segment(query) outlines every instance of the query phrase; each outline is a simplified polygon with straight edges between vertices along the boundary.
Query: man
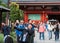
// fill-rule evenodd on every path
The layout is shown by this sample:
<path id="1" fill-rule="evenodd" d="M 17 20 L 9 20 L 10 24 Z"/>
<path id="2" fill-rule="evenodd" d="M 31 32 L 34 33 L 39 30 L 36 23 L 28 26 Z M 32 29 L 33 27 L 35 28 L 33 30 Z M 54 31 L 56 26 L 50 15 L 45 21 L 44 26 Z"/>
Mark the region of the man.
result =
<path id="1" fill-rule="evenodd" d="M 27 24 L 26 25 L 27 28 L 30 24 L 32 25 L 32 29 L 30 30 L 34 31 L 34 29 L 35 25 L 32 24 L 32 20 L 30 19 L 29 19 Z M 29 39 L 31 39 L 31 43 L 34 43 L 34 34 L 30 36 L 32 37 Z"/>
<path id="2" fill-rule="evenodd" d="M 10 27 L 8 26 L 4 23 L 2 23 L 2 31 L 4 35 L 4 36 L 9 35 L 10 35 Z"/>
<path id="3" fill-rule="evenodd" d="M 16 20 L 16 24 L 15 29 L 17 37 L 17 41 L 18 43 L 22 43 L 21 40 L 23 32 L 24 28 L 25 29 L 24 25 L 24 21 L 22 20 L 21 19 L 19 24 L 19 20 Z"/>
<path id="4" fill-rule="evenodd" d="M 19 39 L 19 35 L 20 33 L 19 32 L 16 28 L 18 28 L 19 28 L 19 20 L 16 20 L 15 26 L 15 28 L 16 26 L 15 30 L 17 38 L 17 42 L 20 43 Z"/>
<path id="5" fill-rule="evenodd" d="M 8 26 L 4 23 L 2 23 L 2 31 L 4 35 L 4 43 L 13 43 L 13 40 L 10 36 L 10 27 Z"/>
<path id="6" fill-rule="evenodd" d="M 33 38 L 34 31 L 32 29 L 32 25 L 30 23 L 28 26 L 28 43 L 33 43 L 34 41 L 34 36 Z"/>

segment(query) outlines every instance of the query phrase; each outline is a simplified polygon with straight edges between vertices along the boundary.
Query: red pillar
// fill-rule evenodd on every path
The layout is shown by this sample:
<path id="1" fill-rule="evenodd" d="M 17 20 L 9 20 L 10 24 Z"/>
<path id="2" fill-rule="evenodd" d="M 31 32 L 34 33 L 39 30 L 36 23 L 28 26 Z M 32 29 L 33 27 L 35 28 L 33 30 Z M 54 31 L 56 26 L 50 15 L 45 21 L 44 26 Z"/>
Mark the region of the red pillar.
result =
<path id="1" fill-rule="evenodd" d="M 45 16 L 44 13 L 45 15 L 44 11 L 42 11 L 41 20 L 43 23 L 45 20 Z"/>
<path id="2" fill-rule="evenodd" d="M 41 21 L 44 22 L 46 22 L 48 20 L 47 15 L 48 14 L 44 12 L 46 11 L 42 11 L 41 17 Z"/>
<path id="3" fill-rule="evenodd" d="M 28 22 L 28 15 L 26 11 L 24 13 L 24 21 L 27 22 Z"/>

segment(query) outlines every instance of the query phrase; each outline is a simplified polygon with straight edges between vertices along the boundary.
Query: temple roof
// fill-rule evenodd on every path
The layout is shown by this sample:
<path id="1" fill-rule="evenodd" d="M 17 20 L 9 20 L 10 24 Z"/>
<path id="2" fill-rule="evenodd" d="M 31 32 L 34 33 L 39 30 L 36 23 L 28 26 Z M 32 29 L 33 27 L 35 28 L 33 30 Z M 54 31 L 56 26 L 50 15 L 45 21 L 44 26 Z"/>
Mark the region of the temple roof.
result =
<path id="1" fill-rule="evenodd" d="M 13 1 L 17 1 L 28 2 L 60 2 L 60 0 L 10 0 Z"/>
<path id="2" fill-rule="evenodd" d="M 21 5 L 60 5 L 60 0 L 10 0 L 10 2 L 16 2 Z"/>
<path id="3" fill-rule="evenodd" d="M 4 12 L 9 11 L 11 10 L 5 7 L 1 6 L 0 5 L 0 10 Z"/>

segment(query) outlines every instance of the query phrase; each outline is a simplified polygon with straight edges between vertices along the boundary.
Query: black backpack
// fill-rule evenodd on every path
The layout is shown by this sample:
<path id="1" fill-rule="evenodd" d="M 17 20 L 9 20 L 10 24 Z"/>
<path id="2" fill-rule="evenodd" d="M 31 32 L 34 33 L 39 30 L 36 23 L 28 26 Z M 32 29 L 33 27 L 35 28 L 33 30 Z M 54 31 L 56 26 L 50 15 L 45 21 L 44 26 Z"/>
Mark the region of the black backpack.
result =
<path id="1" fill-rule="evenodd" d="M 12 37 L 8 36 L 6 37 L 4 42 L 7 43 L 13 43 L 13 41 Z"/>
<path id="2" fill-rule="evenodd" d="M 25 30 L 23 30 L 22 38 L 21 41 L 23 42 L 27 42 L 28 34 L 29 33 Z"/>

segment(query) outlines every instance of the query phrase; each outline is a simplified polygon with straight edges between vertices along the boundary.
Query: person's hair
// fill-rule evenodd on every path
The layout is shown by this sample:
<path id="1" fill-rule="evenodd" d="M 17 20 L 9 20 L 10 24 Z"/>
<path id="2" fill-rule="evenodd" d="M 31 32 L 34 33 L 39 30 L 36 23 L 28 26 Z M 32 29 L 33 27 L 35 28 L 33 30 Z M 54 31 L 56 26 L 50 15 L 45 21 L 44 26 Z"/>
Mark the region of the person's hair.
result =
<path id="1" fill-rule="evenodd" d="M 19 21 L 25 21 L 23 19 Z"/>
<path id="2" fill-rule="evenodd" d="M 28 19 L 28 23 L 30 20 L 32 19 Z"/>
<path id="3" fill-rule="evenodd" d="M 18 21 L 20 20 L 16 19 L 15 22 L 18 20 Z"/>

